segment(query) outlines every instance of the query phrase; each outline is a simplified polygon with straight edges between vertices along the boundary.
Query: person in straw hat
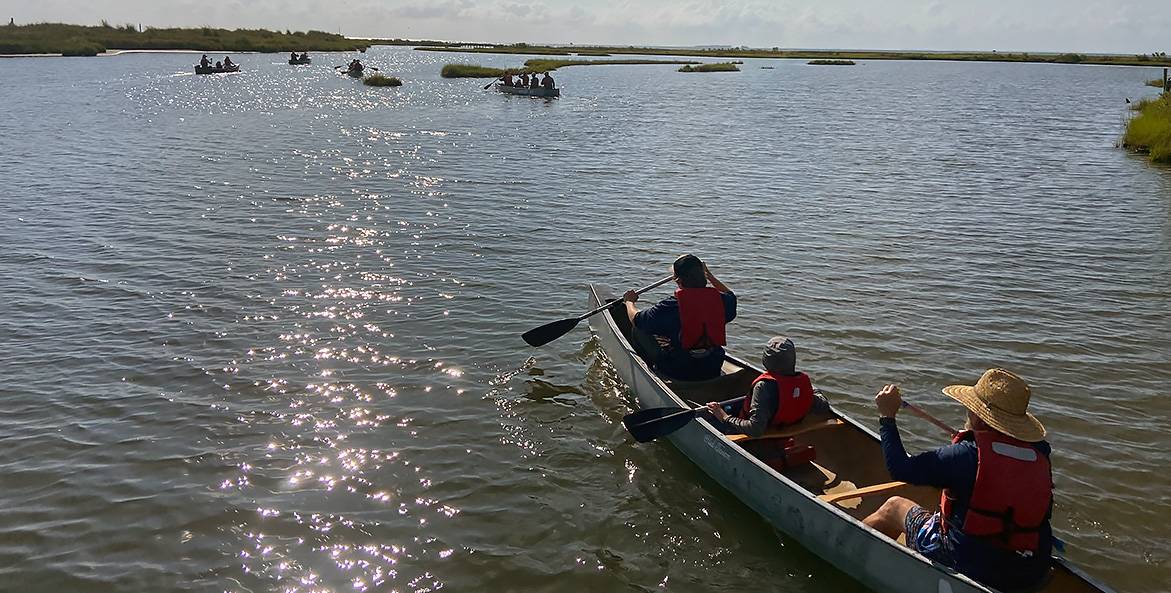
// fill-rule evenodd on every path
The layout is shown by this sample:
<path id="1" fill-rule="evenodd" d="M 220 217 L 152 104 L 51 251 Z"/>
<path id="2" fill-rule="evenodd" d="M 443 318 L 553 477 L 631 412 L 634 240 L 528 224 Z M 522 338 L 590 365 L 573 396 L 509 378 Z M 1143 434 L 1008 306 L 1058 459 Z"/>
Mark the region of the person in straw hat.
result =
<path id="1" fill-rule="evenodd" d="M 638 291 L 628 290 L 623 297 L 629 318 L 633 325 L 635 342 L 641 352 L 654 358 L 655 370 L 671 379 L 695 381 L 719 377 L 723 363 L 726 343 L 725 325 L 736 317 L 737 296 L 713 275 L 699 258 L 688 253 L 676 259 L 671 268 L 678 287 L 674 295 L 641 312 L 635 305 L 639 298 Z"/>
<path id="2" fill-rule="evenodd" d="M 1049 461 L 1050 450 L 1043 425 L 1027 410 L 1031 395 L 1030 386 L 1017 375 L 999 368 L 986 371 L 974 386 L 952 385 L 942 391 L 968 408 L 967 429 L 956 435 L 951 445 L 910 457 L 904 450 L 895 418 L 903 403 L 897 385 L 886 385 L 874 398 L 880 415 L 880 432 L 887 468 L 892 479 L 943 489 L 939 511 L 931 511 L 904 497 L 892 496 L 863 522 L 893 539 L 904 533 L 909 547 L 988 586 L 1008 591 L 1032 587 L 1044 582 L 1049 570 L 1051 547 L 1052 478 Z"/>

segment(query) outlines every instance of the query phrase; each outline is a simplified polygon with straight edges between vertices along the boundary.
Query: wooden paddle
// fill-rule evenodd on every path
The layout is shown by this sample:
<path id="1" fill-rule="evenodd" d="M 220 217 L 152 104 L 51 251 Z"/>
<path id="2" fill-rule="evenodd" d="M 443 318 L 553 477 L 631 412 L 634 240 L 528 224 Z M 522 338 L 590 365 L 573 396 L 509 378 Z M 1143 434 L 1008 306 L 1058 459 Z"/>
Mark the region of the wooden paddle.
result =
<path id="1" fill-rule="evenodd" d="M 498 81 L 503 80 L 503 76 L 501 76 L 491 82 L 487 85 L 483 87 L 483 90 L 487 90 L 493 84 Z"/>
<path id="2" fill-rule="evenodd" d="M 904 400 L 902 403 L 902 407 L 907 408 L 917 415 L 947 432 L 954 437 L 958 432 L 946 424 L 932 416 L 918 407 Z"/>
<path id="3" fill-rule="evenodd" d="M 615 303 L 608 303 L 600 307 L 576 318 L 569 318 L 550 323 L 528 331 L 522 335 L 522 339 L 531 346 L 537 347 L 548 343 L 564 335 L 573 329 L 580 321 L 614 306 Z M 636 291 L 637 294 L 641 294 L 673 280 L 673 275 Z"/>
<path id="4" fill-rule="evenodd" d="M 653 408 L 639 411 L 626 415 L 622 421 L 624 426 L 637 442 L 643 443 L 651 441 L 680 429 L 694 419 L 698 412 L 706 410 L 706 405 L 689 409 L 682 409 L 673 407 Z M 745 395 L 719 402 L 720 406 L 728 405 L 742 400 Z"/>

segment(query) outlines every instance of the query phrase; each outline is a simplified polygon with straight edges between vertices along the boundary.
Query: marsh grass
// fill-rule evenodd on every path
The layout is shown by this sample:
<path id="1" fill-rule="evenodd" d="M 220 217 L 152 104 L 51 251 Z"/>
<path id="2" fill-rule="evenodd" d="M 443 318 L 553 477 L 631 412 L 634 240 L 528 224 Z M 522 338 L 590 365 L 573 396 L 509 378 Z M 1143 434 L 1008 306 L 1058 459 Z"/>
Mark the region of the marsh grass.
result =
<path id="1" fill-rule="evenodd" d="M 699 64 L 694 66 L 690 65 L 685 65 L 678 69 L 679 72 L 723 72 L 740 71 L 736 64 L 731 61 L 726 63 L 719 63 Z"/>
<path id="2" fill-rule="evenodd" d="M 388 87 L 394 87 L 401 86 L 402 84 L 401 80 L 396 77 L 389 77 L 380 73 L 376 73 L 365 77 L 363 80 L 363 84 L 367 86 Z"/>
<path id="3" fill-rule="evenodd" d="M 538 58 L 525 61 L 525 68 L 531 72 L 543 73 L 555 70 L 562 67 L 584 65 L 639 65 L 662 64 L 698 64 L 694 61 L 671 60 L 667 61 L 661 60 L 635 59 L 591 60 L 557 60 Z"/>
<path id="4" fill-rule="evenodd" d="M 134 25 L 118 25 L 83 26 L 54 23 L 39 23 L 19 26 L 0 26 L 0 54 L 58 53 L 65 55 L 93 55 L 112 49 L 183 49 L 213 52 L 251 51 L 256 52 L 321 51 L 352 51 L 368 47 L 371 41 L 348 39 L 339 35 L 317 31 L 284 33 L 262 29 L 251 30 L 243 29 L 230 30 L 205 27 L 190 29 L 163 29 L 148 27 L 141 31 Z"/>
<path id="5" fill-rule="evenodd" d="M 1165 93 L 1156 99 L 1143 99 L 1131 108 L 1139 113 L 1129 120 L 1122 141 L 1122 146 L 1143 153 L 1149 154 L 1151 162 L 1171 164 L 1171 94 Z"/>
<path id="6" fill-rule="evenodd" d="M 808 61 L 808 65 L 843 65 L 850 66 L 855 65 L 855 62 L 851 60 L 840 60 L 820 59 L 815 60 Z"/>
<path id="7" fill-rule="evenodd" d="M 1153 79 L 1146 81 L 1145 85 L 1163 89 L 1164 87 L 1164 83 L 1165 81 L 1161 78 L 1157 79 Z"/>
<path id="8" fill-rule="evenodd" d="M 502 69 L 483 67 L 478 65 L 460 64 L 446 64 L 441 71 L 441 77 L 446 78 L 500 78 L 506 71 Z"/>

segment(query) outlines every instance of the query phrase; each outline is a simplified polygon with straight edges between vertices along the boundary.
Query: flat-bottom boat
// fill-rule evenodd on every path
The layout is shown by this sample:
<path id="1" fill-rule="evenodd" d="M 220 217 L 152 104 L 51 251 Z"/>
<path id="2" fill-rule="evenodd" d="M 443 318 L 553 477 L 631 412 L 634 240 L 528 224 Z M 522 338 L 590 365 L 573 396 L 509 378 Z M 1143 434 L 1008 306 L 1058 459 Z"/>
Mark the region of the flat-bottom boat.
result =
<path id="1" fill-rule="evenodd" d="M 866 586 L 881 593 L 988 593 L 995 590 L 930 560 L 899 542 L 865 525 L 861 520 L 877 509 L 889 495 L 901 495 L 928 509 L 938 509 L 940 490 L 892 481 L 886 467 L 878 434 L 833 409 L 827 416 L 813 417 L 758 438 L 723 434 L 700 416 L 665 437 L 699 467 L 775 527 Z M 727 356 L 720 377 L 708 381 L 684 382 L 669 380 L 656 373 L 632 346 L 631 326 L 623 308 L 607 310 L 590 318 L 590 325 L 611 365 L 644 409 L 673 407 L 686 410 L 702 403 L 725 400 L 748 393 L 752 381 L 762 372 L 741 359 Z M 1056 555 L 1046 582 L 1035 592 L 1110 593 L 1110 589 Z M 794 446 L 813 446 L 817 460 L 777 471 L 776 438 L 793 439 Z M 590 310 L 596 309 L 613 300 L 596 286 L 590 286 Z"/>
<path id="2" fill-rule="evenodd" d="M 362 78 L 364 74 L 364 68 L 355 68 L 344 71 L 344 74 L 354 78 Z"/>
<path id="3" fill-rule="evenodd" d="M 289 59 L 288 62 L 291 65 L 305 65 L 311 63 L 311 57 L 304 57 L 306 58 Z"/>
<path id="4" fill-rule="evenodd" d="M 206 74 L 225 73 L 238 72 L 241 67 L 237 64 L 233 64 L 230 68 L 210 66 L 205 67 L 199 66 L 195 66 L 195 74 Z"/>
<path id="5" fill-rule="evenodd" d="M 543 87 L 532 88 L 530 87 L 512 87 L 501 82 L 496 84 L 497 90 L 507 94 L 524 95 L 538 97 L 560 97 L 560 90 L 557 88 L 547 89 Z"/>

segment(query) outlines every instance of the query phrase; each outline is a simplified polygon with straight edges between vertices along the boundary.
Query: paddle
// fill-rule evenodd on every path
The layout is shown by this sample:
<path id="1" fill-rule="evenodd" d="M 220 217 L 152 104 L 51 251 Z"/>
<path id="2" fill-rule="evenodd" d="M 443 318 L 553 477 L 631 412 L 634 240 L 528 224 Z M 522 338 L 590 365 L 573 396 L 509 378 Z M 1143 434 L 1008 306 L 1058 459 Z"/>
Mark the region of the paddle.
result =
<path id="1" fill-rule="evenodd" d="M 932 416 L 918 407 L 904 400 L 902 403 L 902 407 L 906 408 L 922 418 L 930 422 L 953 436 L 959 433 L 946 424 Z"/>
<path id="2" fill-rule="evenodd" d="M 698 412 L 705 410 L 707 406 L 702 406 L 685 410 L 673 407 L 654 408 L 639 411 L 626 415 L 621 422 L 636 441 L 642 443 L 651 441 L 671 433 L 681 428 L 690 422 Z M 743 399 L 744 395 L 718 403 L 721 406 L 728 405 Z"/>
<path id="3" fill-rule="evenodd" d="M 537 347 L 548 343 L 564 335 L 573 329 L 580 321 L 605 310 L 614 305 L 614 303 L 609 303 L 576 318 L 569 318 L 550 323 L 528 331 L 522 335 L 522 339 L 531 346 Z M 675 279 L 673 275 L 639 290 L 635 293 L 641 294 Z"/>
<path id="4" fill-rule="evenodd" d="M 491 82 L 487 85 L 483 87 L 483 90 L 487 90 L 493 84 L 498 81 L 503 80 L 503 77 L 501 76 Z"/>

